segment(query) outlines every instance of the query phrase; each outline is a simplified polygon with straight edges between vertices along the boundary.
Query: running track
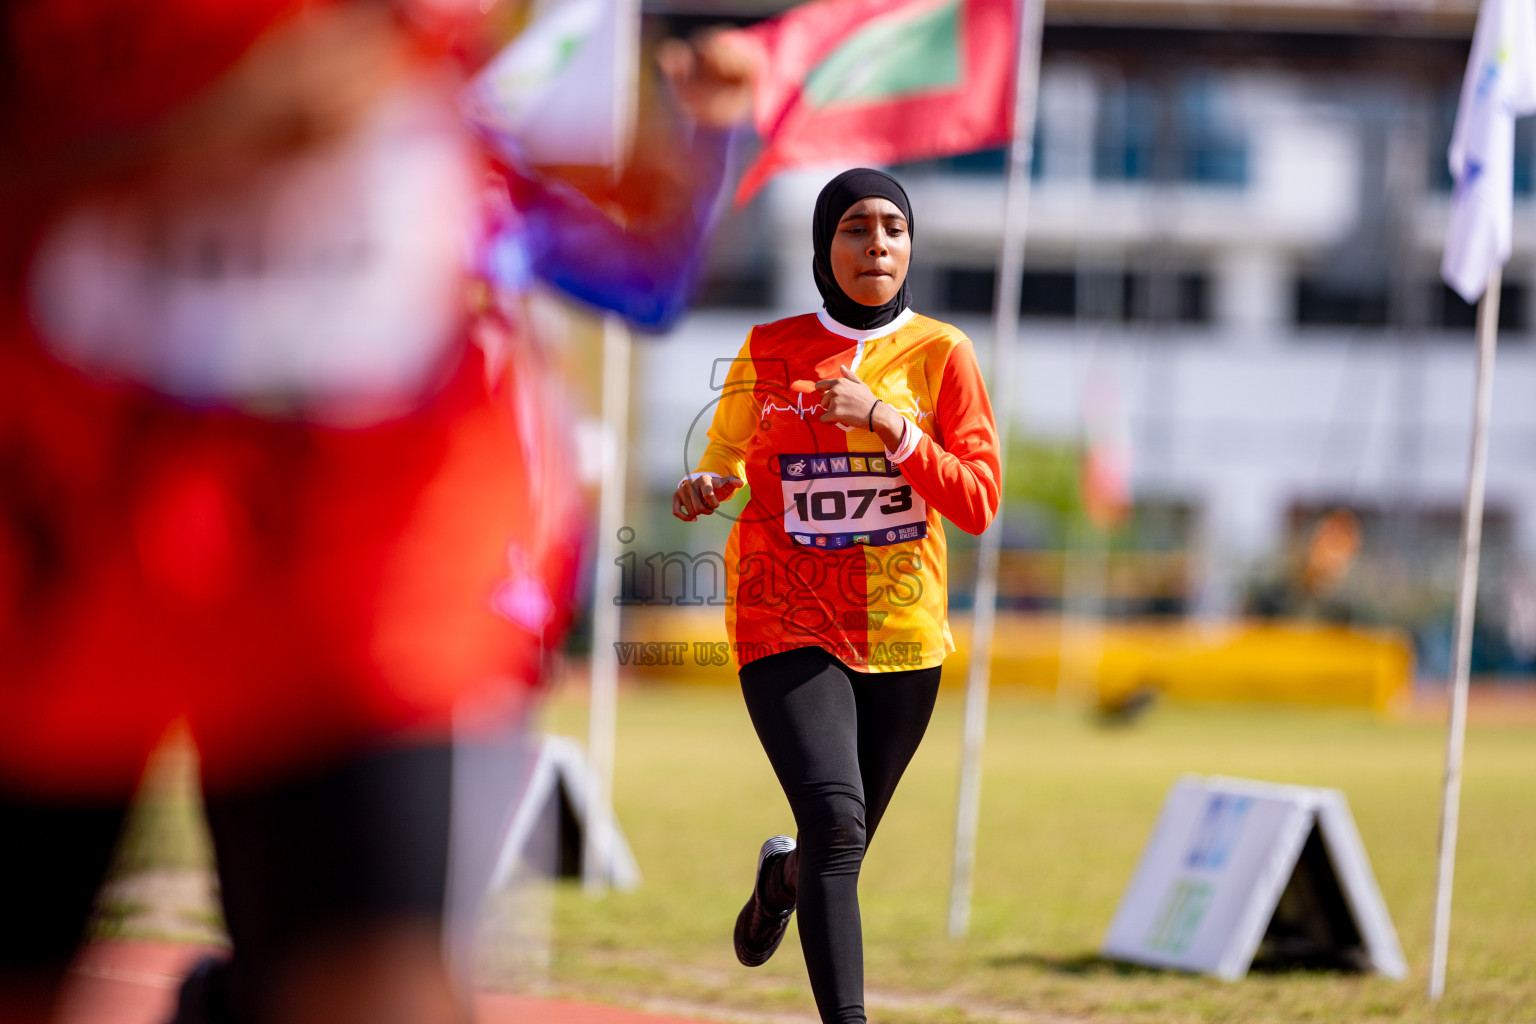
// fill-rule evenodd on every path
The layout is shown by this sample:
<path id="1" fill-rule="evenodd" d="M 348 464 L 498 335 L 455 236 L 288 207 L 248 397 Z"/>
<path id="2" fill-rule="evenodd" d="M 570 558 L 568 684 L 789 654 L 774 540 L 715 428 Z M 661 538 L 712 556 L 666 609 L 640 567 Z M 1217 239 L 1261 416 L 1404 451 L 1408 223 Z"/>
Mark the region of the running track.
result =
<path id="1" fill-rule="evenodd" d="M 59 1024 L 164 1024 L 170 1014 L 179 978 L 193 961 L 207 953 L 205 948 L 178 944 L 138 942 L 110 942 L 91 945 L 82 954 L 74 972 L 74 983 Z M 478 1000 L 478 1024 L 701 1024 L 680 1018 L 659 1016 L 602 1005 L 535 999 L 498 993 L 483 993 Z"/>

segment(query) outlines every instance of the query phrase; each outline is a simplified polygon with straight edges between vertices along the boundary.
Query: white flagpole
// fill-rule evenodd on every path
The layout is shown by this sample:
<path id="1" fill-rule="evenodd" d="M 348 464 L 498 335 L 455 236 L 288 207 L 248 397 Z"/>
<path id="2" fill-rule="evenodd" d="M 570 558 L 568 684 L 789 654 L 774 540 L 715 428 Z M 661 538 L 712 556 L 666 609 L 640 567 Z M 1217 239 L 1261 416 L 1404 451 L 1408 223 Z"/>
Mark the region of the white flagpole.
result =
<path id="1" fill-rule="evenodd" d="M 1502 267 L 1495 262 L 1479 307 L 1477 327 L 1478 343 L 1472 444 L 1461 540 L 1453 646 L 1452 685 L 1434 911 L 1432 957 L 1428 996 L 1437 1001 L 1444 991 L 1448 947 L 1471 654 L 1488 460 L 1488 424 L 1491 412 Z"/>
<path id="2" fill-rule="evenodd" d="M 1020 0 L 1019 35 L 1016 49 L 1014 124 L 1008 156 L 1003 218 L 1004 225 L 995 295 L 991 366 L 994 413 L 999 432 L 1000 459 L 1005 467 L 1011 421 L 1014 358 L 1018 329 L 1020 290 L 1029 202 L 1044 0 Z M 1003 514 L 1001 497 L 997 516 L 980 538 L 966 696 L 961 771 L 959 785 L 948 928 L 951 937 L 963 937 L 969 929 L 975 855 L 980 806 L 981 760 L 985 729 L 996 609 L 997 581 Z"/>
<path id="3" fill-rule="evenodd" d="M 620 639 L 620 609 L 615 600 L 621 589 L 618 532 L 623 526 L 626 480 L 626 451 L 629 393 L 630 341 L 627 328 L 616 316 L 609 316 L 603 320 L 602 473 L 600 488 L 590 676 L 588 739 L 587 749 L 591 786 L 583 848 L 583 889 L 590 895 L 600 895 L 608 889 L 612 827 L 612 794 L 615 758 L 618 660 L 615 644 Z"/>
<path id="4" fill-rule="evenodd" d="M 589 691 L 588 760 L 591 787 L 582 858 L 584 892 L 593 897 L 605 893 L 611 879 L 613 820 L 612 797 L 615 759 L 618 661 L 616 644 L 620 638 L 620 609 L 616 601 L 621 591 L 619 530 L 624 527 L 631 349 L 629 330 L 619 317 L 610 313 L 603 319 L 602 390 L 602 440 L 600 489 Z M 618 176 L 626 158 L 635 121 L 639 35 L 639 5 L 637 0 L 620 0 L 614 6 L 613 143 L 612 175 Z"/>

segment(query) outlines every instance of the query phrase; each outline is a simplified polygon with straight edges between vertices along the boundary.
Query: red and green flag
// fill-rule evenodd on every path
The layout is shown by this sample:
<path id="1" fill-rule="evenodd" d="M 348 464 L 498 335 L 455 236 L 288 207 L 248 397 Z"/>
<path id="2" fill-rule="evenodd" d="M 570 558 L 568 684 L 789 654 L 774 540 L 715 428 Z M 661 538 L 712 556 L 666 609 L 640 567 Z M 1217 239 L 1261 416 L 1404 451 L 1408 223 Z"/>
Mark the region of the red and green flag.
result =
<path id="1" fill-rule="evenodd" d="M 1014 0 L 815 0 L 771 20 L 731 34 L 730 41 L 750 53 L 758 65 L 753 117 L 765 147 L 738 187 L 737 202 L 742 204 L 779 170 L 812 163 L 852 160 L 886 164 L 970 151 L 1005 144 L 1010 130 L 1012 49 L 1016 37 Z"/>

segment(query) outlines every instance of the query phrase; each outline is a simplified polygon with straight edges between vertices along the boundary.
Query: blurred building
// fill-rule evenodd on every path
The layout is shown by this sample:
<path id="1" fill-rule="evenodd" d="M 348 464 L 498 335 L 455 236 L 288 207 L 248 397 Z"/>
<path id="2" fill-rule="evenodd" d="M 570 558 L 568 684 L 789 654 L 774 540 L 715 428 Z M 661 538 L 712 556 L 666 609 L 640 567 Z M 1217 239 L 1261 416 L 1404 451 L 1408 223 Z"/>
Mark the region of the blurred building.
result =
<path id="1" fill-rule="evenodd" d="M 1015 430 L 1027 438 L 1077 445 L 1096 422 L 1123 439 L 1138 519 L 1156 536 L 1148 545 L 1187 554 L 1180 606 L 1222 613 L 1242 607 L 1250 583 L 1329 508 L 1349 507 L 1364 524 L 1367 582 L 1390 589 L 1395 578 L 1450 582 L 1470 441 L 1474 311 L 1441 284 L 1437 273 L 1451 184 L 1444 162 L 1475 14 L 1475 3 L 1253 0 L 1212 3 L 1151 0 L 1051 0 L 1046 11 L 1035 169 L 1028 228 Z M 708 394 L 712 359 L 733 355 L 750 324 L 820 306 L 810 273 L 810 212 L 825 169 L 778 178 L 753 205 L 724 222 L 699 310 L 666 346 L 648 355 L 641 389 L 644 479 L 669 490 L 683 469 L 682 440 Z M 1522 123 L 1517 144 L 1515 254 L 1505 276 L 1489 490 L 1488 585 L 1516 560 L 1536 557 L 1536 252 L 1536 133 Z M 961 324 L 986 358 L 1001 220 L 1003 154 L 991 151 L 901 168 L 917 213 L 914 287 L 919 310 Z M 664 0 L 646 8 L 678 31 L 728 14 L 744 20 L 771 10 L 705 0 Z M 1071 542 L 1021 509 L 1009 516 L 1010 540 L 1023 547 L 1059 548 Z"/>

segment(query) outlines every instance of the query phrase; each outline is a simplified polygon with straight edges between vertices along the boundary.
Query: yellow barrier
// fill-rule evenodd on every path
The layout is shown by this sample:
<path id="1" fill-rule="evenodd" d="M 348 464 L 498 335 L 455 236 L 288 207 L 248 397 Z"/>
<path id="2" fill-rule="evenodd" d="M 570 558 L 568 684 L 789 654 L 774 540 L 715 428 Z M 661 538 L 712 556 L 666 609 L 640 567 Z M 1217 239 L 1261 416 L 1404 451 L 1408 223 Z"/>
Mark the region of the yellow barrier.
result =
<path id="1" fill-rule="evenodd" d="M 1021 613 L 999 614 L 991 669 L 994 684 L 1077 692 L 1108 707 L 1143 689 L 1181 700 L 1271 702 L 1363 707 L 1384 710 L 1407 696 L 1412 684 L 1412 651 L 1405 637 L 1395 630 L 1357 629 L 1292 621 L 1243 621 L 1213 627 L 1183 620 L 1103 623 Z M 734 685 L 735 664 L 726 657 L 722 609 L 673 607 L 626 610 L 621 660 L 627 669 L 644 676 Z M 968 668 L 969 617 L 956 614 L 951 620 L 958 650 L 945 664 L 945 685 L 961 686 Z"/>

